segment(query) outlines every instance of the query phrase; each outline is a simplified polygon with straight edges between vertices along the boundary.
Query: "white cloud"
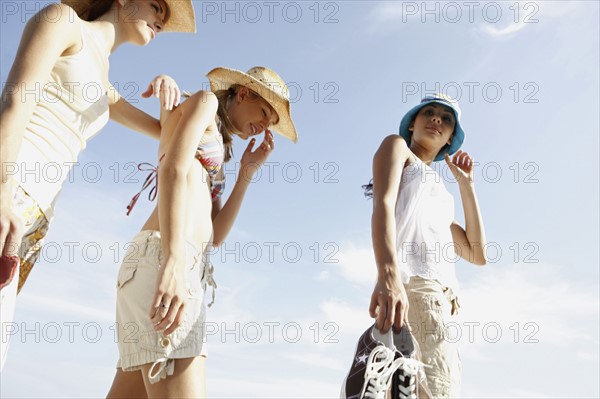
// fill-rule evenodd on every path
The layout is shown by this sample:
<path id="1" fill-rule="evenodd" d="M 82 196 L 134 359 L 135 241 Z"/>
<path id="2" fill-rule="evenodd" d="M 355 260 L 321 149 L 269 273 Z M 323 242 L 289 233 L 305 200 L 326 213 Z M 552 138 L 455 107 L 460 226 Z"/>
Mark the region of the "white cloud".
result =
<path id="1" fill-rule="evenodd" d="M 457 24 L 468 24 L 475 27 L 475 32 L 488 36 L 495 39 L 504 38 L 534 27 L 539 23 L 544 23 L 587 11 L 585 2 L 575 1 L 550 1 L 542 2 L 520 1 L 488 4 L 484 3 L 436 2 L 392 2 L 384 1 L 378 3 L 366 16 L 367 21 L 366 28 L 368 33 L 386 33 L 412 23 L 431 24 L 443 24 L 450 26 Z"/>
<path id="2" fill-rule="evenodd" d="M 462 321 L 493 322 L 498 323 L 513 339 L 516 332 L 515 323 L 519 323 L 520 334 L 519 341 L 527 335 L 546 344 L 567 347 L 576 343 L 598 343 L 597 335 L 589 327 L 599 311 L 599 301 L 593 285 L 573 282 L 559 267 L 545 264 L 529 264 L 526 269 L 521 265 L 495 266 L 483 271 L 480 276 L 463 285 L 462 294 Z M 581 323 L 576 321 L 588 319 L 588 323 Z M 524 328 L 525 323 L 530 323 L 528 328 Z M 514 330 L 509 330 L 510 326 L 515 326 Z"/>
<path id="3" fill-rule="evenodd" d="M 294 398 L 314 398 L 335 397 L 334 393 L 339 393 L 340 387 L 340 383 L 325 382 L 320 379 L 282 378 L 275 376 L 264 377 L 264 381 L 251 380 L 242 378 L 238 376 L 230 376 L 227 378 L 212 378 L 209 383 L 207 392 L 209 397 L 218 398 L 246 398 L 250 397 L 273 398 L 283 398 L 287 397 Z M 324 395 L 323 392 L 332 392 L 328 395 Z M 231 382 L 235 379 L 235 383 Z"/>
<path id="4" fill-rule="evenodd" d="M 481 31 L 493 37 L 497 38 L 513 34 L 522 30 L 528 26 L 524 23 L 514 23 L 502 28 L 497 28 L 494 26 L 485 26 L 481 27 Z"/>
<path id="5" fill-rule="evenodd" d="M 488 376 L 503 372 L 507 362 L 518 362 L 527 367 L 544 367 L 554 361 L 556 354 L 561 353 L 561 362 L 572 365 L 569 372 L 572 378 L 576 378 L 579 368 L 598 364 L 598 316 L 600 308 L 597 281 L 589 282 L 574 281 L 567 268 L 539 263 L 531 264 L 488 265 L 482 268 L 473 268 L 463 283 L 460 295 L 461 309 L 457 323 L 461 330 L 460 349 L 464 367 L 469 373 L 462 390 L 465 397 L 540 397 L 552 395 L 566 395 L 568 390 L 557 390 L 553 393 L 544 382 L 546 378 L 543 371 L 530 373 L 527 377 L 515 378 L 511 387 L 489 386 Z M 321 309 L 327 318 L 339 324 L 341 331 L 357 337 L 372 323 L 367 311 L 370 284 L 359 284 L 365 281 L 372 282 L 361 266 L 373 250 L 347 244 L 347 256 L 334 271 L 344 280 L 359 285 L 364 305 L 351 304 L 334 298 L 322 302 Z M 578 394 L 588 395 L 595 389 L 590 384 L 578 386 Z M 573 347 L 588 348 L 577 352 L 571 351 Z M 336 275 L 333 271 L 329 279 L 335 279 Z M 501 334 L 495 343 L 495 338 L 497 331 Z M 475 323 L 470 332 L 468 323 Z"/>
<path id="6" fill-rule="evenodd" d="M 350 334 L 358 338 L 367 328 L 373 324 L 374 320 L 369 317 L 368 310 L 368 302 L 364 301 L 365 305 L 363 307 L 352 305 L 336 299 L 330 299 L 322 303 L 320 307 L 326 319 L 337 324 L 342 332 L 345 334 Z"/>
<path id="7" fill-rule="evenodd" d="M 304 353 L 302 354 L 290 354 L 286 355 L 287 358 L 297 362 L 302 363 L 306 368 L 306 366 L 318 368 L 325 368 L 341 372 L 347 372 L 347 365 L 338 358 L 334 358 L 325 356 L 321 354 L 315 353 Z"/>
<path id="8" fill-rule="evenodd" d="M 360 247 L 352 243 L 345 243 L 340 247 L 341 249 L 337 256 L 340 262 L 330 264 L 333 270 L 337 270 L 344 279 L 363 288 L 372 289 L 375 283 L 377 276 L 377 272 L 373 250 L 369 247 Z"/>

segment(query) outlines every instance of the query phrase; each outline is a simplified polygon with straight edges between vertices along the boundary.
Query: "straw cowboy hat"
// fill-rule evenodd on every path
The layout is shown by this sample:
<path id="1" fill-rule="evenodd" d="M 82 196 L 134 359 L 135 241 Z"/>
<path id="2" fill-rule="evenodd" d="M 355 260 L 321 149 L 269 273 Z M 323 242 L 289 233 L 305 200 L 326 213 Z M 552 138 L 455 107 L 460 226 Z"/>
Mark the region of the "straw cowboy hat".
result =
<path id="1" fill-rule="evenodd" d="M 195 33 L 196 31 L 195 15 L 192 0 L 164 0 L 169 9 L 167 14 L 168 18 L 163 28 L 163 32 L 184 32 Z M 92 4 L 96 0 L 61 0 L 63 4 L 65 4 L 73 8 L 80 18 L 85 18 Z"/>
<path id="2" fill-rule="evenodd" d="M 278 123 L 271 126 L 273 130 L 296 143 L 298 139 L 298 135 L 290 114 L 289 91 L 287 86 L 281 77 L 275 72 L 267 67 L 252 67 L 247 73 L 237 70 L 220 67 L 214 69 L 207 74 L 213 92 L 221 90 L 226 90 L 235 85 L 241 85 L 246 87 L 257 93 L 270 104 L 277 113 L 279 117 Z"/>

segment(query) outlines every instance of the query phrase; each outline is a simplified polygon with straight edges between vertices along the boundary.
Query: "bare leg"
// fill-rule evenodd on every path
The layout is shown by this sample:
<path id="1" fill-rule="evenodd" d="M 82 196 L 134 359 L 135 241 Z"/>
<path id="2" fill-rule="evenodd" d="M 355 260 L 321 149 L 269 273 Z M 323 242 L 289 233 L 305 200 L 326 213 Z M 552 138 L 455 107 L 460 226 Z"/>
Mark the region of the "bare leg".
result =
<path id="1" fill-rule="evenodd" d="M 117 369 L 113 384 L 107 396 L 107 399 L 147 399 L 148 397 L 141 371 L 137 371 L 125 372 L 121 369 Z"/>
<path id="2" fill-rule="evenodd" d="M 178 359 L 175 360 L 174 371 L 173 375 L 170 375 L 156 383 L 151 384 L 148 377 L 148 372 L 153 364 L 145 364 L 142 368 L 144 382 L 149 399 L 158 398 L 206 398 L 205 377 L 205 357 L 199 356 L 194 358 Z"/>

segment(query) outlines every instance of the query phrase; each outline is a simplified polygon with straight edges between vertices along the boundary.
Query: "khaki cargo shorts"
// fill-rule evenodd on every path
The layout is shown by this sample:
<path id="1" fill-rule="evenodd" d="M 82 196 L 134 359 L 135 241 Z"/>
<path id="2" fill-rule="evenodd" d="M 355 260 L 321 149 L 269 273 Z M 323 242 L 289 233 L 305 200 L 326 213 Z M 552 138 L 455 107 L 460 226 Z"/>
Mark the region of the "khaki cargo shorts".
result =
<path id="1" fill-rule="evenodd" d="M 213 286 L 213 302 L 216 286 L 212 276 L 213 268 L 204 258 L 202 252 L 190 242 L 186 242 L 186 270 L 188 297 L 183 323 L 174 332 L 167 336 L 155 330 L 149 316 L 162 256 L 160 233 L 156 231 L 142 231 L 134 237 L 129 246 L 118 274 L 117 291 L 117 308 L 116 313 L 118 348 L 120 356 L 117 367 L 125 371 L 133 371 L 140 370 L 142 365 L 152 364 L 149 375 L 150 381 L 154 383 L 174 373 L 174 359 L 189 358 L 206 355 L 204 341 L 204 326 L 206 314 L 204 296 L 207 285 Z"/>

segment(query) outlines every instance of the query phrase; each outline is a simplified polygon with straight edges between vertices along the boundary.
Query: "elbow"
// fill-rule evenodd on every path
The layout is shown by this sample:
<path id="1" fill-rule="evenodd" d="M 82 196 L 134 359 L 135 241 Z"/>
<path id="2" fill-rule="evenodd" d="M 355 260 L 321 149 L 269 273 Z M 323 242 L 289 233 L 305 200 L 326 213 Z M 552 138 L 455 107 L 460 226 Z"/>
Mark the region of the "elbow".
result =
<path id="1" fill-rule="evenodd" d="M 162 176 L 170 181 L 186 179 L 189 172 L 190 171 L 181 166 L 165 163 L 165 165 L 161 165 L 160 170 L 159 176 L 163 175 Z"/>
<path id="2" fill-rule="evenodd" d="M 474 265 L 481 266 L 486 266 L 488 262 L 487 258 L 484 252 L 482 251 L 481 253 L 477 253 L 472 256 L 472 262 Z"/>
<path id="3" fill-rule="evenodd" d="M 477 260 L 474 262 L 473 263 L 478 266 L 486 266 L 487 264 L 487 259 L 485 257 L 481 257 L 483 258 Z"/>
<path id="4" fill-rule="evenodd" d="M 212 242 L 211 245 L 213 248 L 214 249 L 219 249 L 221 245 L 222 245 L 224 241 L 222 238 L 218 237 L 214 237 Z"/>
<path id="5" fill-rule="evenodd" d="M 219 230 L 213 221 L 213 235 L 211 245 L 214 249 L 218 249 L 223 243 L 225 239 L 225 237 Z"/>

